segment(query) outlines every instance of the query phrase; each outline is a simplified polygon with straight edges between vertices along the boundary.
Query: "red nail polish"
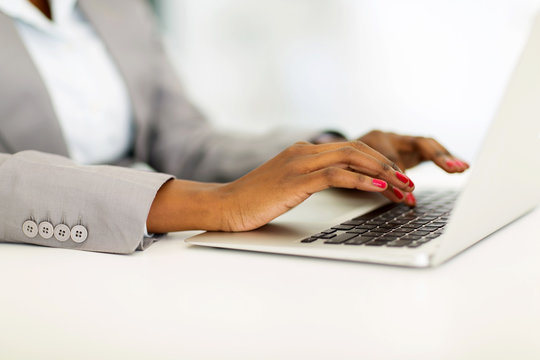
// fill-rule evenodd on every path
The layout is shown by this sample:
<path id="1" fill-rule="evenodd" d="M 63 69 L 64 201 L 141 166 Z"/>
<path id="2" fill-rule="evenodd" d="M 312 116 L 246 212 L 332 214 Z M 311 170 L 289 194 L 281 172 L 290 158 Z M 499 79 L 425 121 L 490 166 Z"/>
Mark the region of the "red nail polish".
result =
<path id="1" fill-rule="evenodd" d="M 373 179 L 372 182 L 373 185 L 380 188 L 385 189 L 387 187 L 387 183 L 385 181 L 377 179 Z"/>
<path id="2" fill-rule="evenodd" d="M 413 206 L 416 205 L 416 200 L 413 194 L 412 193 L 408 193 L 406 197 L 407 201 L 408 204 Z"/>
<path id="3" fill-rule="evenodd" d="M 397 198 L 398 196 L 398 199 L 402 200 L 404 198 L 404 194 L 398 189 L 397 188 L 393 188 L 393 191 L 396 196 Z"/>
<path id="4" fill-rule="evenodd" d="M 411 180 L 406 176 L 405 175 L 400 173 L 401 172 L 397 172 L 395 173 L 397 178 L 402 182 L 406 184 L 407 183 Z"/>
<path id="5" fill-rule="evenodd" d="M 411 179 L 409 179 L 409 185 L 412 189 L 415 185 Z"/>
<path id="6" fill-rule="evenodd" d="M 446 165 L 450 167 L 453 167 L 457 165 L 455 161 L 451 160 L 446 160 Z"/>

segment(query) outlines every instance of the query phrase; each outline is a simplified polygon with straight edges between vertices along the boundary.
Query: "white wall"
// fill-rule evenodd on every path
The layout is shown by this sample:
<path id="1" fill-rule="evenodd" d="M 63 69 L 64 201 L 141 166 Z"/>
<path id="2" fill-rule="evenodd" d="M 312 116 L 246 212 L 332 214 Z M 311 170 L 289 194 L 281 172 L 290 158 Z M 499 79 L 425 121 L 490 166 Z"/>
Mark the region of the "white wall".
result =
<path id="1" fill-rule="evenodd" d="M 259 0 L 162 0 L 164 18 L 172 56 L 192 97 L 218 126 L 239 129 L 263 130 L 276 125 L 287 125 L 337 128 L 352 136 L 374 128 L 435 136 L 458 154 L 470 159 L 477 148 L 484 130 L 492 116 L 514 64 L 524 43 L 533 15 L 540 7 L 540 0 Z"/>

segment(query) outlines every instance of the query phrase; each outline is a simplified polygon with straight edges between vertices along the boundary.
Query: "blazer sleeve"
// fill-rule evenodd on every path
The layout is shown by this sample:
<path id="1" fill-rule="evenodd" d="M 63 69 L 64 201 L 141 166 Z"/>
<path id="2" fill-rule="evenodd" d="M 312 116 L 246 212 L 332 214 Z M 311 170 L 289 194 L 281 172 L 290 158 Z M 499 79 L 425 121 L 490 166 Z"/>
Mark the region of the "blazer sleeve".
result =
<path id="1" fill-rule="evenodd" d="M 16 243 L 27 243 L 53 247 L 58 247 L 110 253 L 128 254 L 143 246 L 144 228 L 150 207 L 159 188 L 173 177 L 169 175 L 125 168 L 109 166 L 81 166 L 64 157 L 33 151 L 24 151 L 12 155 L 0 154 L 0 231 L 0 241 Z"/>
<path id="2" fill-rule="evenodd" d="M 157 80 L 154 112 L 152 121 L 147 160 L 151 166 L 159 171 L 173 174 L 179 178 L 202 181 L 231 181 L 247 173 L 276 155 L 287 147 L 299 141 L 309 141 L 322 133 L 324 129 L 300 129 L 292 127 L 285 129 L 277 129 L 264 135 L 236 134 L 218 130 L 210 124 L 203 114 L 192 104 L 186 95 L 165 51 L 157 31 L 153 25 L 152 17 L 149 13 L 139 23 L 151 24 L 145 30 L 154 32 L 155 36 L 145 36 L 154 43 L 147 46 L 152 50 L 147 52 L 152 54 L 155 72 L 152 77 Z"/>

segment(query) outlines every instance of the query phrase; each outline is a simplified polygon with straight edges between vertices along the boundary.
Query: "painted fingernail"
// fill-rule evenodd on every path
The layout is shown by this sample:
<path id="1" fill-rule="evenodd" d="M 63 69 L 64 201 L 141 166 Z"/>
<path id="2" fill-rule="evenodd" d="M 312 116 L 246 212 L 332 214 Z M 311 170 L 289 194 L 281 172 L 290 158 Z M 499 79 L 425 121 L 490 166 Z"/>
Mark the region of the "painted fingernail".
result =
<path id="1" fill-rule="evenodd" d="M 412 188 L 414 188 L 415 185 L 411 179 L 409 179 L 409 186 Z"/>
<path id="2" fill-rule="evenodd" d="M 373 179 L 372 182 L 373 185 L 380 188 L 385 189 L 386 189 L 387 185 L 387 183 L 385 181 L 377 179 Z"/>
<path id="3" fill-rule="evenodd" d="M 393 191 L 396 197 L 398 197 L 398 199 L 402 200 L 404 198 L 404 194 L 398 189 L 397 188 L 393 188 Z"/>
<path id="4" fill-rule="evenodd" d="M 450 167 L 454 167 L 458 165 L 457 164 L 456 161 L 450 160 L 446 160 L 446 165 Z"/>
<path id="5" fill-rule="evenodd" d="M 401 182 L 405 183 L 405 184 L 409 182 L 411 180 L 408 177 L 403 174 L 399 172 L 395 172 L 396 176 Z"/>
<path id="6" fill-rule="evenodd" d="M 408 193 L 406 196 L 407 203 L 412 206 L 415 206 L 416 204 L 416 200 L 413 194 L 412 193 Z"/>

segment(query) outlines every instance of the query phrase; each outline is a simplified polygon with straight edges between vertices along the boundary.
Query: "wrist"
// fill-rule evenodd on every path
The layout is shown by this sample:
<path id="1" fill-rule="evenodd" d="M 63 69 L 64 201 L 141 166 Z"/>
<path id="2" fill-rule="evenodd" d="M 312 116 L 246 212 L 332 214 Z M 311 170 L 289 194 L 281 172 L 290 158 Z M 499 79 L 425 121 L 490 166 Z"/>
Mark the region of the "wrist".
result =
<path id="1" fill-rule="evenodd" d="M 147 220 L 147 227 L 149 232 L 154 233 L 160 233 L 189 230 L 222 230 L 224 216 L 223 203 L 220 199 L 220 190 L 223 184 L 209 183 L 203 183 L 181 180 L 171 180 L 163 185 L 158 192 L 151 206 Z"/>

